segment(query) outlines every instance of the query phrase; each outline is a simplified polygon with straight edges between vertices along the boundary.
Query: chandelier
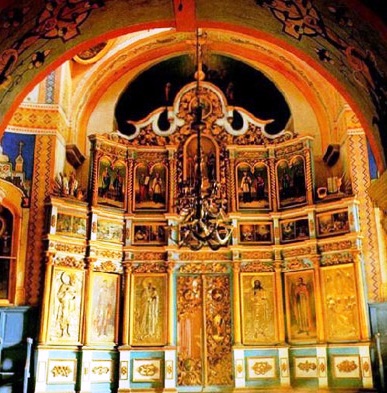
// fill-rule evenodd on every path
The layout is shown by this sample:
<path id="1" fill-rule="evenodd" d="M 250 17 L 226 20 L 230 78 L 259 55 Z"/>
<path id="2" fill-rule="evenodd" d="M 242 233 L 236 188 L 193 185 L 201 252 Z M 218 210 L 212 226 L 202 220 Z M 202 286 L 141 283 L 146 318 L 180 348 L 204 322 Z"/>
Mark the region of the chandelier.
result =
<path id="1" fill-rule="evenodd" d="M 200 249 L 204 246 L 208 246 L 213 250 L 217 250 L 221 247 L 229 244 L 233 228 L 225 210 L 227 206 L 227 202 L 221 195 L 219 183 L 214 179 L 208 187 L 204 187 L 203 176 L 201 165 L 203 154 L 201 143 L 201 134 L 205 130 L 206 126 L 202 119 L 203 111 L 203 105 L 200 101 L 200 82 L 205 77 L 202 67 L 200 41 L 199 42 L 200 33 L 197 29 L 196 42 L 197 71 L 195 75 L 196 80 L 195 101 L 192 111 L 192 116 L 191 129 L 196 133 L 197 141 L 197 146 L 193 188 L 183 183 L 180 188 L 178 198 L 178 205 L 179 217 L 177 223 L 174 227 L 175 231 L 177 230 L 177 239 L 171 239 L 180 247 L 187 247 L 195 251 Z"/>

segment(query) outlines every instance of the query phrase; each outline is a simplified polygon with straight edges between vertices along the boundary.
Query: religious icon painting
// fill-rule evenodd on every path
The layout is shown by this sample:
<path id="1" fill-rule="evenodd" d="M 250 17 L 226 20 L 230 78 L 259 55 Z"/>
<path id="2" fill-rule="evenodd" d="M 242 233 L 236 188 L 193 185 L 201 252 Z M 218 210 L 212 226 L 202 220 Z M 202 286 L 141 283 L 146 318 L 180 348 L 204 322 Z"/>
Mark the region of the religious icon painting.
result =
<path id="1" fill-rule="evenodd" d="M 317 223 L 317 237 L 324 237 L 343 234 L 348 233 L 350 230 L 348 211 L 346 210 L 342 210 L 338 211 L 318 214 L 316 215 Z"/>
<path id="2" fill-rule="evenodd" d="M 277 182 L 277 188 L 279 208 L 282 209 L 289 208 L 305 204 L 307 200 L 306 195 L 305 159 L 301 156 L 295 156 L 290 161 L 284 160 L 280 160 L 277 164 L 276 168 Z"/>
<path id="3" fill-rule="evenodd" d="M 246 163 L 240 163 L 237 167 L 236 173 L 237 201 L 238 210 L 252 210 L 267 211 L 271 209 L 270 200 L 270 184 L 267 166 L 263 163 L 259 163 L 252 167 Z"/>
<path id="4" fill-rule="evenodd" d="M 138 245 L 167 245 L 167 232 L 165 223 L 148 223 L 144 222 L 142 223 L 135 223 L 133 226 L 133 244 Z"/>
<path id="5" fill-rule="evenodd" d="M 156 212 L 158 211 L 162 212 L 167 210 L 168 200 L 168 188 L 167 169 L 164 164 L 159 163 L 149 167 L 143 164 L 138 165 L 135 169 L 134 192 L 134 211 L 152 211 Z"/>
<path id="6" fill-rule="evenodd" d="M 285 274 L 287 329 L 287 335 L 290 342 L 294 341 L 301 342 L 315 342 L 317 338 L 316 321 L 315 291 L 314 276 L 314 272 L 311 270 L 304 270 L 306 271 L 289 272 Z"/>
<path id="7" fill-rule="evenodd" d="M 280 239 L 281 243 L 286 243 L 307 240 L 310 238 L 309 233 L 309 223 L 308 218 L 302 218 L 300 219 L 284 220 L 280 220 Z"/>
<path id="8" fill-rule="evenodd" d="M 125 208 L 125 200 L 126 194 L 125 190 L 126 184 L 126 166 L 124 162 L 118 161 L 113 163 L 111 159 L 105 156 L 99 160 L 98 175 L 98 204 L 120 208 Z"/>
<path id="9" fill-rule="evenodd" d="M 245 223 L 239 223 L 239 240 L 241 244 L 273 244 L 273 222 L 247 222 Z"/>
<path id="10" fill-rule="evenodd" d="M 273 344 L 278 340 L 277 317 L 277 308 L 275 298 L 276 289 L 274 273 L 247 273 L 241 273 L 241 284 L 242 314 L 243 318 L 242 323 L 242 336 L 243 344 L 247 345 L 266 344 Z"/>
<path id="11" fill-rule="evenodd" d="M 104 241 L 112 242 L 121 244 L 123 240 L 123 226 L 121 221 L 117 221 L 109 220 L 98 218 L 97 225 L 97 240 Z"/>
<path id="12" fill-rule="evenodd" d="M 113 344 L 117 342 L 117 331 L 119 299 L 119 282 L 120 276 L 117 274 L 98 272 L 92 272 L 91 277 L 91 290 L 89 312 L 89 324 L 90 328 L 89 332 L 90 342 L 95 343 L 111 343 Z"/>
<path id="13" fill-rule="evenodd" d="M 162 346 L 166 344 L 167 318 L 167 275 L 163 273 L 157 274 L 141 274 L 132 275 L 132 293 L 131 314 L 130 343 L 134 346 Z"/>
<path id="14" fill-rule="evenodd" d="M 76 269 L 62 268 L 53 268 L 50 296 L 50 309 L 49 314 L 47 343 L 56 344 L 76 344 L 80 342 L 80 337 L 82 329 L 82 314 L 83 300 L 84 272 Z"/>

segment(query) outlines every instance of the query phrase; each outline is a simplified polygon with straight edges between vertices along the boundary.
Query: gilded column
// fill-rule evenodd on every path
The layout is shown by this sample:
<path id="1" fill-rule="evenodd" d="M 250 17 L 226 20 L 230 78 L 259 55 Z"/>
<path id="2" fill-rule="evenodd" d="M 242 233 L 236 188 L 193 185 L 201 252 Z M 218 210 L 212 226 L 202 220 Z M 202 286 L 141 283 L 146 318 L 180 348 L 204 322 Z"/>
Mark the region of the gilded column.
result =
<path id="1" fill-rule="evenodd" d="M 167 300 L 168 308 L 168 327 L 167 346 L 171 346 L 175 345 L 174 328 L 175 315 L 174 314 L 175 307 L 174 306 L 174 272 L 175 262 L 167 262 L 168 284 L 168 302 Z"/>
<path id="2" fill-rule="evenodd" d="M 98 200 L 98 163 L 102 153 L 101 151 L 96 149 L 93 156 L 93 162 L 91 166 L 91 171 L 89 190 L 91 189 L 92 191 L 92 205 L 96 207 Z M 96 141 L 93 143 L 97 143 Z"/>
<path id="3" fill-rule="evenodd" d="M 234 345 L 241 345 L 241 314 L 240 303 L 241 299 L 240 292 L 240 284 L 239 280 L 240 270 L 240 261 L 233 261 L 233 288 L 234 296 L 233 294 L 234 320 Z"/>
<path id="4" fill-rule="evenodd" d="M 39 333 L 39 339 L 38 337 L 39 344 L 44 344 L 47 339 L 47 335 L 49 316 L 50 297 L 51 289 L 52 275 L 54 260 L 54 252 L 47 252 L 46 257 L 46 263 L 45 276 L 44 289 L 41 314 L 41 321 Z"/>
<path id="5" fill-rule="evenodd" d="M 127 209 L 128 213 L 132 213 L 133 211 L 133 203 L 134 199 L 133 197 L 134 183 L 133 179 L 134 175 L 134 161 L 131 157 L 128 161 L 128 168 L 126 193 L 127 203 Z"/>
<path id="6" fill-rule="evenodd" d="M 177 208 L 175 198 L 178 194 L 177 185 L 178 183 L 177 178 L 176 155 L 176 147 L 174 146 L 172 147 L 168 147 L 168 154 L 169 176 L 169 202 L 170 200 L 169 212 L 174 213 L 176 213 Z"/>
<path id="7" fill-rule="evenodd" d="M 229 207 L 230 205 L 230 200 L 231 202 L 231 211 L 234 212 L 237 210 L 236 204 L 237 198 L 237 194 L 236 190 L 237 190 L 235 182 L 235 151 L 233 150 L 228 150 L 229 156 L 229 158 L 226 158 L 226 169 L 228 165 L 228 167 L 230 176 L 227 177 L 227 193 L 229 197 L 228 199 L 229 201 Z"/>
<path id="8" fill-rule="evenodd" d="M 124 282 L 123 317 L 122 340 L 122 345 L 129 345 L 130 331 L 130 306 L 131 308 L 130 299 L 131 283 L 132 263 L 127 260 L 123 262 L 124 278 Z"/>
<path id="9" fill-rule="evenodd" d="M 275 163 L 275 159 L 276 158 L 272 157 L 268 160 L 269 165 L 270 181 L 270 190 L 272 205 L 272 211 L 278 211 L 278 200 L 277 193 L 276 178 Z M 270 152 L 271 157 L 272 156 L 273 152 Z"/>
<path id="10" fill-rule="evenodd" d="M 311 148 L 307 147 L 304 149 L 305 165 L 306 185 L 306 191 L 307 201 L 308 205 L 313 204 L 313 180 L 312 175 L 311 154 L 310 149 Z"/>

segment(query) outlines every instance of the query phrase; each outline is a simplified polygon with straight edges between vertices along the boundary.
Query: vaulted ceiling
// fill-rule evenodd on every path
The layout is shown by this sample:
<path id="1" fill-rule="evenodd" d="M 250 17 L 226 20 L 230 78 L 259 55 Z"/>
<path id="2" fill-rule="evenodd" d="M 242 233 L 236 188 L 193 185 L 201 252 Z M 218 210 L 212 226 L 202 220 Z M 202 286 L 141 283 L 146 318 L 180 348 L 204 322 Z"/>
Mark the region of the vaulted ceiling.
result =
<path id="1" fill-rule="evenodd" d="M 32 87 L 62 63 L 94 45 L 126 34 L 157 28 L 170 28 L 167 32 L 150 40 L 141 41 L 129 47 L 116 48 L 115 56 L 99 68 L 94 78 L 95 86 L 87 84 L 91 91 L 83 91 L 82 101 L 86 102 L 85 94 L 96 102 L 109 85 L 129 75 L 135 76 L 161 61 L 192 53 L 192 45 L 186 44 L 194 37 L 193 33 L 198 26 L 208 32 L 208 46 L 213 53 L 241 61 L 258 69 L 275 82 L 286 98 L 286 79 L 292 80 L 296 90 L 321 106 L 319 125 L 324 130 L 324 106 L 328 101 L 322 97 L 331 86 L 338 90 L 354 111 L 367 135 L 380 169 L 384 169 L 387 146 L 387 67 L 386 26 L 374 11 L 363 4 L 370 4 L 375 11 L 384 6 L 377 2 L 361 2 L 357 0 L 342 0 L 339 4 L 322 0 L 307 1 L 297 0 L 211 0 L 150 0 L 145 2 L 141 0 L 126 1 L 122 0 L 27 0 L 15 1 L 1 1 L 0 25 L 0 132 L 4 131 L 15 110 Z M 83 117 L 86 110 L 80 104 L 78 116 Z M 82 91 L 74 92 L 81 97 Z M 313 93 L 305 93 L 308 88 Z"/>

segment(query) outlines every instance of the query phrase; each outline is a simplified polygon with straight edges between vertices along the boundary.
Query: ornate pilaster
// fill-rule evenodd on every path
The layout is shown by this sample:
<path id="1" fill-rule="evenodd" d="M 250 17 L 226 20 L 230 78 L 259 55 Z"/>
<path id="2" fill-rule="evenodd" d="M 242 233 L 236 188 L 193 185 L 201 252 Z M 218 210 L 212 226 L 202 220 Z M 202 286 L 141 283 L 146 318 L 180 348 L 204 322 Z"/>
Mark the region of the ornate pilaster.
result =
<path id="1" fill-rule="evenodd" d="M 122 322 L 123 320 L 122 335 L 122 345 L 129 345 L 130 330 L 129 332 L 130 310 L 131 305 L 130 302 L 131 280 L 132 266 L 131 262 L 127 261 L 123 262 L 124 275 L 124 279 L 123 310 L 123 317 Z"/>
<path id="2" fill-rule="evenodd" d="M 55 254 L 51 252 L 47 252 L 46 257 L 45 276 L 43 297 L 41 315 L 41 319 L 39 335 L 38 340 L 39 344 L 45 343 L 47 336 L 48 325 L 49 317 L 49 306 L 50 295 L 52 276 L 52 270 L 54 262 L 54 258 Z"/>
<path id="3" fill-rule="evenodd" d="M 282 261 L 277 259 L 274 261 L 275 277 L 276 296 L 277 304 L 277 310 L 283 310 L 284 308 L 282 292 L 282 280 L 281 276 L 282 266 Z M 278 324 L 277 328 L 278 334 L 278 339 L 280 343 L 285 342 L 285 321 L 283 312 L 279 311 L 278 316 L 277 322 Z"/>
<path id="4" fill-rule="evenodd" d="M 235 180 L 235 175 L 236 177 L 235 170 L 235 154 L 234 150 L 228 150 L 228 158 L 226 158 L 226 168 L 228 168 L 228 172 L 231 174 L 227 178 L 227 193 L 229 197 L 228 199 L 229 199 L 228 203 L 231 207 L 231 211 L 234 212 L 237 210 L 236 204 L 237 198 L 237 188 Z"/>
<path id="5" fill-rule="evenodd" d="M 240 261 L 234 261 L 232 266 L 233 272 L 233 299 L 234 315 L 233 313 L 234 319 L 234 345 L 241 345 L 241 319 L 240 298 L 241 300 L 240 291 L 240 282 L 239 278 L 240 270 Z"/>
<path id="6" fill-rule="evenodd" d="M 177 209 L 177 207 L 175 201 L 173 200 L 174 196 L 178 195 L 177 185 L 178 183 L 177 178 L 177 174 L 176 153 L 177 149 L 174 145 L 173 147 L 168 147 L 168 154 L 169 176 L 169 191 L 168 189 L 169 195 L 170 207 L 169 211 L 172 213 L 176 213 Z"/>
<path id="7" fill-rule="evenodd" d="M 168 307 L 168 316 L 167 339 L 167 343 L 169 347 L 175 345 L 174 326 L 175 317 L 174 309 L 175 311 L 174 302 L 174 296 L 175 292 L 174 283 L 174 274 L 175 262 L 167 262 L 168 284 L 168 297 L 167 301 Z"/>
<path id="8" fill-rule="evenodd" d="M 85 290 L 85 297 L 86 313 L 86 317 L 84 323 L 84 343 L 86 346 L 90 344 L 91 322 L 91 312 L 92 304 L 91 283 L 93 267 L 96 258 L 88 257 L 90 258 L 86 258 L 86 265 Z"/>

